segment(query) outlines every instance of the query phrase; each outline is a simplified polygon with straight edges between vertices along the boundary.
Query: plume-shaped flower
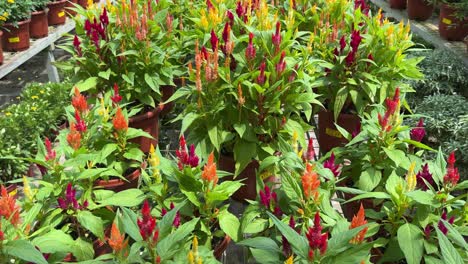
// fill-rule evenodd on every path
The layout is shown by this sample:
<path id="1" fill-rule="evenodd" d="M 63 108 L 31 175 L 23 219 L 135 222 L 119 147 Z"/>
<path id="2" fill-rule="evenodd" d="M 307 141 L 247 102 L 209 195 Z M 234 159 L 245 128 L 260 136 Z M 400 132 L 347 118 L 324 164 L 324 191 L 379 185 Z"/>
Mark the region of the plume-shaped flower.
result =
<path id="1" fill-rule="evenodd" d="M 128 128 L 128 123 L 124 116 L 120 107 L 119 107 L 114 117 L 113 118 L 113 126 L 116 131 L 126 131 Z"/>
<path id="2" fill-rule="evenodd" d="M 420 142 L 421 142 L 425 135 L 426 134 L 423 121 L 423 118 L 421 118 L 418 123 L 417 126 L 410 131 L 410 138 L 415 141 Z"/>
<path id="3" fill-rule="evenodd" d="M 360 208 L 357 214 L 358 215 L 353 216 L 352 223 L 351 221 L 350 229 L 356 228 L 363 225 L 367 224 L 367 220 L 365 220 L 365 212 L 362 204 L 361 202 Z M 358 244 L 362 243 L 365 237 L 365 235 L 369 227 L 365 227 L 354 237 L 351 239 L 350 243 L 354 244 Z"/>
<path id="4" fill-rule="evenodd" d="M 212 188 L 217 185 L 218 179 L 216 168 L 216 164 L 214 161 L 214 154 L 215 153 L 211 152 L 208 158 L 207 164 L 205 165 L 201 176 L 204 181 L 208 183 L 211 183 Z"/>
<path id="5" fill-rule="evenodd" d="M 122 234 L 119 229 L 116 223 L 114 222 L 111 227 L 111 234 L 109 240 L 108 238 L 108 243 L 115 253 L 119 253 L 126 249 L 128 245 L 128 239 L 129 238 L 125 239 L 125 234 Z"/>
<path id="6" fill-rule="evenodd" d="M 10 196 L 10 195 L 7 190 L 2 184 L 1 187 L 0 208 L 0 216 L 4 217 L 6 219 L 12 224 L 16 227 L 20 222 L 20 209 L 19 205 L 16 204 L 16 200 L 14 196 Z"/>

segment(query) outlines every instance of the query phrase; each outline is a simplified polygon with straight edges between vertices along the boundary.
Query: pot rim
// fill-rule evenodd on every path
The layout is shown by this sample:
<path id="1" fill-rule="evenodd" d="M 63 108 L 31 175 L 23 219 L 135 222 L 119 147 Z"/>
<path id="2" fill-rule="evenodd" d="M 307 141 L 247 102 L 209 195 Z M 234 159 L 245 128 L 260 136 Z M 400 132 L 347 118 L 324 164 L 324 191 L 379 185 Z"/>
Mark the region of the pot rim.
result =
<path id="1" fill-rule="evenodd" d="M 53 6 L 63 4 L 67 2 L 67 0 L 58 0 L 60 1 L 50 2 L 46 5 L 48 6 Z"/>
<path id="2" fill-rule="evenodd" d="M 47 8 L 42 9 L 44 10 L 39 11 L 31 12 L 31 15 L 39 15 L 44 13 L 48 13 L 49 9 L 50 8 L 45 7 Z"/>
<path id="3" fill-rule="evenodd" d="M 115 179 L 103 180 L 104 179 L 96 180 L 95 182 L 95 186 L 100 186 L 105 187 L 109 185 L 114 186 L 112 185 L 120 184 L 124 184 L 132 181 L 139 178 L 141 174 L 141 168 L 136 168 L 136 170 L 130 174 L 124 177 L 129 181 L 124 181 L 123 179 L 119 178 Z"/>
<path id="4" fill-rule="evenodd" d="M 18 28 L 20 26 L 30 23 L 31 19 L 31 18 L 26 19 L 28 20 L 19 21 L 18 23 L 18 27 L 15 27 L 12 23 L 8 23 L 4 24 L 4 27 L 11 27 Z"/>
<path id="5" fill-rule="evenodd" d="M 159 116 L 159 114 L 162 110 L 161 107 L 157 107 L 153 109 L 153 110 L 145 112 L 129 118 L 129 123 L 131 123 L 138 122 L 143 120 L 152 118 L 156 116 Z"/>

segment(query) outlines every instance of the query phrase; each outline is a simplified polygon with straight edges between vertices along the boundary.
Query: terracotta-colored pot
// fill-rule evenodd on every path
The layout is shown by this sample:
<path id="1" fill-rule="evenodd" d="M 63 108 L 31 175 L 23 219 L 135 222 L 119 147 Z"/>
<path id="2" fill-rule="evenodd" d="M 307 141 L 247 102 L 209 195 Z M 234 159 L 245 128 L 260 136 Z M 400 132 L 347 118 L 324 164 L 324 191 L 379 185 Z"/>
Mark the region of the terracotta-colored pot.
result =
<path id="1" fill-rule="evenodd" d="M 4 58 L 3 53 L 3 48 L 2 44 L 3 40 L 2 42 L 3 31 L 0 30 L 0 65 L 4 64 L 3 63 Z"/>
<path id="2" fill-rule="evenodd" d="M 95 181 L 94 186 L 98 187 L 102 187 L 102 189 L 109 190 L 111 190 L 115 192 L 119 192 L 125 190 L 133 188 L 137 188 L 138 186 L 139 179 L 141 174 L 141 170 L 137 169 L 132 173 L 131 174 L 126 176 L 126 181 L 119 178 L 115 179 L 103 180 L 99 180 Z"/>
<path id="3" fill-rule="evenodd" d="M 256 183 L 256 172 L 259 168 L 259 164 L 255 159 L 252 162 L 248 164 L 246 168 L 234 179 L 237 180 L 243 180 L 242 182 L 244 185 L 235 192 L 232 197 L 236 200 L 243 202 L 248 199 L 249 200 L 255 200 L 257 196 Z M 221 154 L 219 158 L 218 163 L 219 169 L 225 171 L 233 173 L 235 172 L 235 159 L 231 156 Z M 232 177 L 226 177 L 227 180 L 232 180 Z"/>
<path id="4" fill-rule="evenodd" d="M 394 9 L 398 9 L 402 10 L 406 8 L 407 3 L 406 0 L 390 0 L 389 3 L 390 7 Z"/>
<path id="5" fill-rule="evenodd" d="M 163 102 L 167 100 L 174 94 L 176 86 L 166 85 L 162 85 L 164 86 L 161 86 L 162 97 L 161 99 Z M 171 112 L 174 107 L 174 102 L 170 102 L 166 104 L 160 104 L 160 107 L 162 107 L 162 109 L 160 113 L 160 116 L 164 116 Z"/>
<path id="6" fill-rule="evenodd" d="M 22 51 L 28 49 L 30 45 L 29 24 L 31 20 L 29 18 L 28 20 L 22 21 L 18 23 L 18 27 L 16 27 L 11 24 L 5 24 L 4 27 L 5 29 L 3 39 L 3 49 L 6 51 Z"/>
<path id="7" fill-rule="evenodd" d="M 228 246 L 231 241 L 231 239 L 229 236 L 225 236 L 223 240 L 214 248 L 214 255 L 217 260 L 220 260 L 223 254 L 226 250 Z"/>
<path id="8" fill-rule="evenodd" d="M 423 21 L 429 19 L 432 15 L 434 9 L 434 5 L 429 3 L 424 0 L 408 0 L 407 5 L 407 10 L 409 19 Z"/>
<path id="9" fill-rule="evenodd" d="M 88 1 L 86 0 L 78 0 L 78 4 L 82 6 L 83 8 L 87 8 L 88 6 Z"/>
<path id="10" fill-rule="evenodd" d="M 139 137 L 131 140 L 131 141 L 140 145 L 140 149 L 145 153 L 149 152 L 151 144 L 156 147 L 158 143 L 159 133 L 159 115 L 162 108 L 157 108 L 153 110 L 130 118 L 129 121 L 129 126 L 134 128 L 138 128 L 143 130 L 151 135 L 154 139 L 143 137 Z"/>
<path id="11" fill-rule="evenodd" d="M 318 141 L 321 153 L 325 153 L 329 152 L 332 148 L 336 147 L 343 146 L 348 143 L 347 139 L 343 137 L 336 127 L 334 120 L 333 112 L 329 111 L 320 111 L 318 115 Z M 350 133 L 358 132 L 360 125 L 360 120 L 357 115 L 349 114 L 340 114 L 338 118 L 337 124 L 344 129 Z"/>
<path id="12" fill-rule="evenodd" d="M 78 0 L 68 0 L 66 3 L 65 8 L 67 15 L 71 17 L 73 17 L 78 13 L 75 11 L 71 9 L 76 7 L 74 6 L 76 5 L 73 5 L 78 3 Z"/>
<path id="13" fill-rule="evenodd" d="M 58 0 L 60 1 L 52 2 L 48 3 L 47 5 L 49 9 L 48 20 L 49 25 L 58 25 L 65 24 L 66 20 L 65 6 L 67 1 L 68 0 Z"/>
<path id="14" fill-rule="evenodd" d="M 468 18 L 461 19 L 456 17 L 457 9 L 452 6 L 445 4 L 440 5 L 439 26 L 439 33 L 442 38 L 452 41 L 462 41 L 468 34 Z"/>
<path id="15" fill-rule="evenodd" d="M 38 11 L 31 13 L 31 21 L 29 25 L 30 35 L 31 38 L 43 38 L 48 36 L 48 13 L 47 15 L 48 9 L 44 9 L 46 10 Z"/>

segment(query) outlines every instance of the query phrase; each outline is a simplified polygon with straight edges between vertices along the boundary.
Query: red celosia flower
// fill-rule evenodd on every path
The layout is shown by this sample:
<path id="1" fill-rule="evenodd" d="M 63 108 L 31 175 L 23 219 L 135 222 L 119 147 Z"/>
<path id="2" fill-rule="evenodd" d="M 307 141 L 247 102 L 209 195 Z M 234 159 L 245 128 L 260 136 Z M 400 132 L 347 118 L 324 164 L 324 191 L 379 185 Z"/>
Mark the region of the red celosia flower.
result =
<path id="1" fill-rule="evenodd" d="M 214 154 L 215 153 L 211 152 L 208 158 L 208 162 L 207 163 L 204 167 L 201 178 L 206 182 L 208 183 L 212 183 L 213 188 L 217 183 L 218 182 L 218 178 L 216 170 L 216 163 L 214 163 Z"/>
<path id="2" fill-rule="evenodd" d="M 398 107 L 400 103 L 399 99 L 400 89 L 396 87 L 395 95 L 394 93 L 393 99 L 390 98 L 386 98 L 385 102 L 386 106 L 386 111 L 384 117 L 381 116 L 379 112 L 378 117 L 379 123 L 381 126 L 383 131 L 387 131 L 388 132 L 392 128 L 391 124 L 388 124 L 389 118 L 396 113 Z"/>
<path id="3" fill-rule="evenodd" d="M 111 99 L 114 104 L 118 104 L 122 99 L 122 97 L 119 93 L 119 88 L 117 84 L 118 83 L 115 83 L 113 88 L 114 92 L 114 94 L 111 98 Z"/>
<path id="4" fill-rule="evenodd" d="M 315 157 L 315 153 L 313 143 L 313 138 L 309 138 L 308 143 L 307 151 L 305 155 L 305 160 L 308 161 L 313 161 Z"/>
<path id="5" fill-rule="evenodd" d="M 193 168 L 198 166 L 199 160 L 198 156 L 195 153 L 195 146 L 192 144 L 190 147 L 189 152 L 187 152 L 187 148 L 186 143 L 184 136 L 181 136 L 179 144 L 179 150 L 176 150 L 176 155 L 178 158 L 178 166 L 180 170 L 182 170 L 185 164 Z"/>
<path id="6" fill-rule="evenodd" d="M 356 52 L 353 50 L 351 50 L 348 54 L 345 59 L 346 65 L 346 66 L 350 67 L 353 63 L 354 64 L 356 57 L 355 59 Z"/>
<path id="7" fill-rule="evenodd" d="M 79 132 L 85 132 L 87 128 L 86 124 L 85 124 L 84 120 L 82 120 L 78 111 L 76 109 L 75 112 L 75 122 L 76 120 L 75 129 Z"/>
<path id="8" fill-rule="evenodd" d="M 346 43 L 345 36 L 342 36 L 340 39 L 340 53 L 343 52 L 346 46 Z"/>
<path id="9" fill-rule="evenodd" d="M 276 24 L 276 30 L 274 34 L 272 36 L 272 41 L 275 47 L 275 52 L 277 53 L 279 50 L 281 42 L 281 31 L 280 33 L 281 27 L 281 23 L 278 21 Z"/>
<path id="10" fill-rule="evenodd" d="M 369 12 L 369 5 L 368 7 L 365 0 L 355 0 L 355 2 L 353 3 L 355 3 L 354 7 L 355 9 L 359 9 L 360 8 L 363 14 L 365 14 L 367 16 Z"/>
<path id="11" fill-rule="evenodd" d="M 206 2 L 207 6 L 207 10 L 211 10 L 209 9 L 213 8 L 213 5 L 210 0 L 207 0 Z"/>
<path id="12" fill-rule="evenodd" d="M 56 151 L 52 149 L 52 144 L 48 138 L 46 136 L 45 140 L 46 154 L 45 159 L 46 161 L 53 160 L 56 158 Z"/>
<path id="13" fill-rule="evenodd" d="M 122 250 L 126 249 L 128 245 L 128 239 L 125 239 L 125 234 L 120 233 L 119 229 L 115 222 L 114 222 L 111 227 L 111 234 L 109 239 L 108 240 L 109 245 L 114 251 L 116 253 L 122 252 Z"/>
<path id="14" fill-rule="evenodd" d="M 237 4 L 236 10 L 236 14 L 237 14 L 239 18 L 243 18 L 244 14 L 245 14 L 245 10 L 243 6 L 242 5 L 241 1 L 238 1 Z"/>
<path id="15" fill-rule="evenodd" d="M 421 118 L 418 123 L 417 126 L 418 127 L 413 128 L 410 132 L 410 136 L 412 140 L 416 141 L 421 142 L 425 135 L 425 131 L 423 122 L 423 118 Z"/>
<path id="16" fill-rule="evenodd" d="M 88 20 L 86 20 L 85 23 L 84 28 L 86 32 L 86 35 L 91 36 L 91 32 L 92 28 L 91 22 Z"/>
<path id="17" fill-rule="evenodd" d="M 2 185 L 1 187 L 0 208 L 0 216 L 1 216 L 8 220 L 12 225 L 17 226 L 20 222 L 20 208 L 16 203 L 14 196 L 10 196 L 6 188 Z"/>
<path id="18" fill-rule="evenodd" d="M 334 175 L 336 177 L 338 177 L 340 173 L 339 168 L 340 166 L 337 164 L 335 164 L 335 156 L 333 152 L 332 151 L 330 158 L 325 161 L 323 165 L 324 168 L 328 168 Z"/>
<path id="19" fill-rule="evenodd" d="M 433 185 L 434 183 L 433 177 L 428 168 L 428 164 L 427 163 L 423 166 L 422 170 L 418 172 L 416 176 L 417 182 L 417 186 L 422 189 L 425 190 L 429 189 L 428 188 L 427 183 L 428 184 Z"/>
<path id="20" fill-rule="evenodd" d="M 76 150 L 80 147 L 81 141 L 81 134 L 77 131 L 73 122 L 71 122 L 70 125 L 70 131 L 68 135 L 67 136 L 67 141 L 72 148 Z"/>
<path id="21" fill-rule="evenodd" d="M 249 33 L 249 42 L 247 47 L 245 51 L 245 55 L 248 61 L 252 61 L 256 56 L 256 49 L 253 44 L 253 39 L 254 35 L 253 33 Z"/>
<path id="22" fill-rule="evenodd" d="M 77 35 L 74 36 L 73 45 L 78 56 L 81 57 L 82 55 L 81 43 Z"/>
<path id="23" fill-rule="evenodd" d="M 87 103 L 86 98 L 82 95 L 77 87 L 75 87 L 74 90 L 74 95 L 72 98 L 72 104 L 75 109 L 76 110 L 80 112 L 84 112 L 88 110 L 88 106 Z"/>
<path id="24" fill-rule="evenodd" d="M 447 235 L 448 231 L 447 227 L 446 227 L 442 221 L 439 221 L 438 223 L 438 227 L 441 232 L 445 235 Z M 445 209 L 444 208 L 441 218 L 442 219 L 446 221 L 447 219 L 447 213 Z M 448 221 L 449 224 L 453 224 L 455 219 L 453 215 Z"/>
<path id="25" fill-rule="evenodd" d="M 113 125 L 115 130 L 120 131 L 126 131 L 128 128 L 128 123 L 124 116 L 120 107 L 119 107 L 113 119 Z"/>
<path id="26" fill-rule="evenodd" d="M 350 228 L 351 229 L 367 224 L 367 220 L 365 220 L 365 212 L 362 203 L 361 204 L 358 214 L 354 216 L 351 223 Z M 357 244 L 361 243 L 364 239 L 366 233 L 368 229 L 368 227 L 366 227 L 360 231 L 359 232 L 356 236 L 351 239 L 350 243 Z"/>
<path id="27" fill-rule="evenodd" d="M 284 59 L 285 59 L 285 52 L 284 50 L 281 54 L 280 60 L 279 61 L 276 66 L 276 71 L 279 77 L 282 74 L 286 67 L 286 63 Z"/>
<path id="28" fill-rule="evenodd" d="M 211 35 L 210 42 L 212 47 L 212 51 L 214 52 L 218 46 L 218 44 L 219 40 L 214 31 L 214 30 L 211 31 Z"/>
<path id="29" fill-rule="evenodd" d="M 181 219 L 180 218 L 180 212 L 178 211 L 177 210 L 176 215 L 173 222 L 173 226 L 177 228 L 180 226 Z M 175 207 L 173 203 L 171 201 L 170 208 L 172 211 Z"/>
<path id="30" fill-rule="evenodd" d="M 424 233 L 425 237 L 426 240 L 430 238 L 430 234 L 431 234 L 432 227 L 431 225 L 427 225 L 424 229 Z"/>
<path id="31" fill-rule="evenodd" d="M 107 26 L 109 23 L 108 15 L 107 13 L 107 9 L 104 7 L 102 14 L 100 16 L 100 20 L 102 24 L 102 25 Z"/>
<path id="32" fill-rule="evenodd" d="M 259 85 L 263 85 L 265 82 L 265 73 L 266 63 L 263 61 L 260 66 L 259 68 L 260 72 L 259 76 L 257 78 L 257 82 Z"/>
<path id="33" fill-rule="evenodd" d="M 141 211 L 142 215 L 142 219 L 137 219 L 137 224 L 140 230 L 140 233 L 144 241 L 145 240 L 151 242 L 157 242 L 158 237 L 159 235 L 159 231 L 154 229 L 156 229 L 156 218 L 151 215 L 151 209 L 147 200 L 145 200 Z"/>
<path id="34" fill-rule="evenodd" d="M 231 28 L 230 24 L 226 22 L 224 27 L 222 35 L 222 38 L 225 44 L 226 43 L 229 41 L 230 37 L 230 32 Z"/>
<path id="35" fill-rule="evenodd" d="M 444 177 L 444 184 L 449 185 L 451 185 L 453 188 L 458 183 L 460 176 L 458 170 L 459 169 L 455 167 L 456 158 L 455 160 L 455 153 L 453 152 L 449 155 L 448 162 L 447 160 L 448 164 L 446 175 Z"/>
<path id="36" fill-rule="evenodd" d="M 318 192 L 318 188 L 320 185 L 320 181 L 318 178 L 318 174 L 313 170 L 315 166 L 309 163 L 307 163 L 306 168 L 306 170 L 301 178 L 304 192 L 304 195 L 306 199 L 310 199 L 312 197 L 315 202 L 318 198 L 319 193 Z"/>
<path id="37" fill-rule="evenodd" d="M 313 251 L 318 249 L 320 252 L 320 254 L 324 254 L 327 248 L 328 238 L 328 233 L 323 233 L 322 235 L 322 227 L 320 223 L 320 215 L 318 211 L 315 215 L 314 220 L 314 227 L 308 229 L 306 236 L 309 243 L 310 250 L 309 253 L 309 257 L 313 258 L 315 254 L 314 253 Z"/>
<path id="38" fill-rule="evenodd" d="M 362 40 L 362 38 L 359 30 L 354 30 L 351 35 L 351 40 L 350 45 L 353 51 L 355 52 L 357 51 L 360 44 Z"/>

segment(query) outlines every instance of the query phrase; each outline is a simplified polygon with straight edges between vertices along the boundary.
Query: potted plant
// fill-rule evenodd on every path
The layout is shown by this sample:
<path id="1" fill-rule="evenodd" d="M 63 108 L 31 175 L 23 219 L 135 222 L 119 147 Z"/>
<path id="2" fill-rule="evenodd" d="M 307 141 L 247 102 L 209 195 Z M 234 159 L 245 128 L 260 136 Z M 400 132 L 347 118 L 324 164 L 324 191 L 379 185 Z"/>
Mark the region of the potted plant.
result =
<path id="1" fill-rule="evenodd" d="M 3 34 L 3 49 L 6 51 L 20 51 L 28 49 L 30 45 L 29 25 L 31 13 L 32 1 L 28 0 L 23 1 L 5 2 L 4 1 L 3 5 L 9 5 L 5 12 L 9 12 L 8 18 L 7 18 L 3 27 L 5 29 Z"/>
<path id="2" fill-rule="evenodd" d="M 50 0 L 40 0 L 38 1 L 34 1 L 32 6 L 31 21 L 29 27 L 30 32 L 30 36 L 33 38 L 42 38 L 47 36 L 48 34 L 48 18 L 47 14 L 48 12 L 47 5 L 49 1 Z"/>
<path id="3" fill-rule="evenodd" d="M 406 9 L 407 3 L 407 1 L 405 0 L 390 0 L 389 3 L 390 7 L 394 9 L 399 9 L 401 10 Z"/>
<path id="4" fill-rule="evenodd" d="M 302 110 L 310 120 L 312 104 L 319 104 L 310 84 L 314 79 L 306 70 L 309 64 L 303 53 L 294 49 L 294 35 L 292 30 L 282 31 L 282 22 L 277 20 L 275 30 L 255 30 L 249 33 L 250 28 L 245 28 L 239 21 L 226 16 L 219 28 L 211 30 L 209 42 L 195 47 L 195 60 L 189 68 L 191 84 L 177 91 L 174 97 L 187 97 L 184 102 L 185 110 L 179 116 L 183 123 L 182 134 L 188 129 L 188 138 L 194 142 L 200 142 L 200 146 L 204 153 L 214 151 L 219 157 L 218 161 L 221 169 L 234 173 L 235 177 L 247 178 L 248 184 L 240 189 L 240 194 L 244 193 L 244 196 L 237 199 L 254 199 L 256 195 L 255 184 L 255 171 L 258 166 L 258 162 L 275 153 L 284 151 L 288 147 L 286 142 L 290 142 L 294 134 L 303 135 L 308 126 L 299 114 Z M 223 31 L 222 38 L 218 38 L 218 31 Z M 250 174 L 241 174 L 244 170 Z"/>
<path id="5" fill-rule="evenodd" d="M 345 144 L 347 140 L 342 137 L 335 124 L 343 128 L 350 133 L 358 133 L 360 128 L 358 114 L 362 114 L 370 110 L 370 106 L 375 103 L 382 103 L 388 95 L 393 94 L 396 86 L 401 84 L 403 77 L 407 79 L 420 79 L 422 75 L 416 66 L 423 58 L 407 58 L 404 52 L 414 45 L 409 36 L 409 26 L 402 23 L 396 25 L 383 18 L 379 12 L 376 16 L 364 15 L 359 7 L 353 11 L 353 15 L 350 19 L 342 20 L 330 16 L 328 24 L 335 24 L 334 28 L 329 28 L 316 35 L 312 34 L 308 45 L 311 47 L 312 55 L 325 61 L 321 66 L 323 70 L 322 82 L 317 85 L 317 92 L 321 97 L 326 109 L 319 112 L 318 128 L 318 138 L 321 151 L 325 153 L 329 151 L 334 147 Z"/>
<path id="6" fill-rule="evenodd" d="M 468 34 L 468 3 L 465 1 L 445 0 L 441 2 L 440 8 L 439 23 L 439 30 L 440 36 L 447 40 L 456 41 L 462 41 Z"/>
<path id="7" fill-rule="evenodd" d="M 2 42 L 3 32 L 2 30 L 3 26 L 7 20 L 9 13 L 10 5 L 5 2 L 1 2 L 3 3 L 0 3 L 0 9 L 2 12 L 0 15 L 0 65 L 3 64 L 4 57 L 3 54 L 3 49 Z"/>
<path id="8" fill-rule="evenodd" d="M 49 25 L 60 25 L 65 24 L 66 20 L 65 6 L 67 1 L 68 0 L 52 0 L 46 5 L 49 9 L 48 17 L 48 21 Z"/>
<path id="9" fill-rule="evenodd" d="M 195 154 L 195 145 L 186 146 L 185 139 L 181 137 L 179 150 L 177 150 L 177 162 L 162 157 L 158 150 L 151 149 L 148 159 L 149 166 L 146 174 L 143 178 L 144 188 L 148 190 L 147 196 L 157 204 L 157 209 L 163 217 L 166 213 L 177 213 L 173 223 L 177 229 L 180 224 L 199 219 L 194 234 L 198 239 L 200 245 L 204 245 L 213 250 L 215 258 L 220 259 L 231 240 L 238 241 L 238 229 L 239 221 L 228 209 L 227 201 L 242 185 L 239 181 L 223 180 L 219 183 L 220 179 L 228 174 L 217 170 L 213 152 L 204 161 L 204 167 L 199 162 L 199 157 Z"/>
<path id="10" fill-rule="evenodd" d="M 95 95 L 115 86 L 124 103 L 132 103 L 128 106 L 141 111 L 130 120 L 130 127 L 141 128 L 152 135 L 154 139 L 139 139 L 142 150 L 147 153 L 151 144 L 156 145 L 159 131 L 159 115 L 165 107 L 163 100 L 167 99 L 171 94 L 165 94 L 172 89 L 165 89 L 166 86 L 174 86 L 175 71 L 169 60 L 171 49 L 162 47 L 170 47 L 171 38 L 161 24 L 167 16 L 158 14 L 167 14 L 167 9 L 160 11 L 150 5 L 141 5 L 135 1 L 125 1 L 109 11 L 105 8 L 101 10 L 88 10 L 85 21 L 77 18 L 77 35 L 73 41 L 73 58 L 61 66 L 73 75 L 72 79 L 80 89 L 91 95 Z"/>
<path id="11" fill-rule="evenodd" d="M 429 19 L 432 15 L 434 8 L 434 0 L 408 0 L 407 5 L 408 18 L 414 20 L 423 21 Z"/>

